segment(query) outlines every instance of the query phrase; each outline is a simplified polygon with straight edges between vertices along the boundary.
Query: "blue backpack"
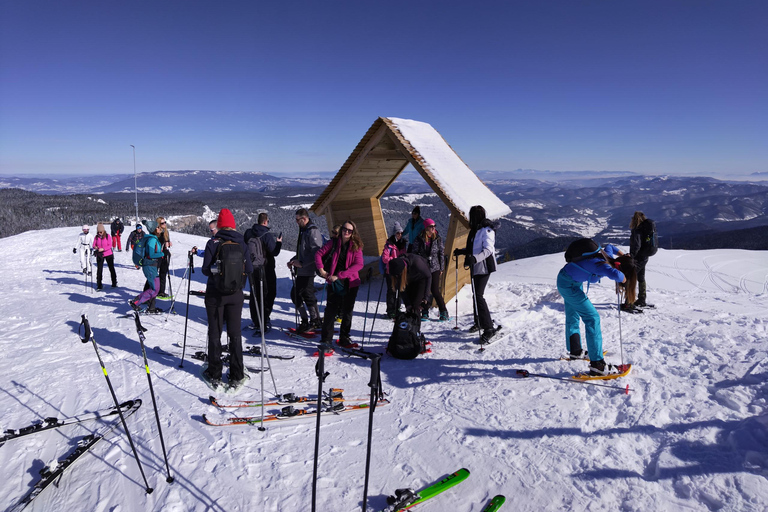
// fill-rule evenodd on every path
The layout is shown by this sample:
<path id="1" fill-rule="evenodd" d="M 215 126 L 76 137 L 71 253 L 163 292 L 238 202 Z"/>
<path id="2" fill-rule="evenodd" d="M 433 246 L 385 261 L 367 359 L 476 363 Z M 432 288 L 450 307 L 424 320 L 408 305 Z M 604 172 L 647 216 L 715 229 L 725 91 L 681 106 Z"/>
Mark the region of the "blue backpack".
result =
<path id="1" fill-rule="evenodd" d="M 149 235 L 145 235 L 137 241 L 133 249 L 132 258 L 134 265 L 139 266 L 158 266 L 158 260 L 149 258 L 149 247 L 148 245 L 150 240 L 157 240 L 156 237 Z"/>

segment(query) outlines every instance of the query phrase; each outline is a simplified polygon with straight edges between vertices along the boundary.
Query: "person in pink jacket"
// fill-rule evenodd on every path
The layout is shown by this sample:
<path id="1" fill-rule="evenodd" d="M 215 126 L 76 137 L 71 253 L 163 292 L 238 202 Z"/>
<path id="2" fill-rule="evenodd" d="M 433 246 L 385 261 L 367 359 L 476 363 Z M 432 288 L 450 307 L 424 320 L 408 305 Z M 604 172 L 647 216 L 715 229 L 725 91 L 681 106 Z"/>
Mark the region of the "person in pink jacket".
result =
<path id="1" fill-rule="evenodd" d="M 97 233 L 93 243 L 93 249 L 96 256 L 97 268 L 97 290 L 103 290 L 102 282 L 103 268 L 104 261 L 106 260 L 111 276 L 112 288 L 117 288 L 117 280 L 115 270 L 111 236 L 105 230 L 103 223 L 99 222 L 97 226 Z"/>
<path id="2" fill-rule="evenodd" d="M 361 281 L 359 275 L 364 266 L 363 255 L 363 244 L 354 222 L 347 220 L 342 225 L 338 238 L 329 240 L 315 254 L 315 261 L 318 274 L 326 280 L 327 296 L 327 301 L 324 313 L 321 343 L 331 345 L 333 336 L 335 319 L 339 310 L 342 320 L 338 344 L 346 348 L 353 348 L 357 346 L 351 341 L 350 334 L 353 311 L 356 298 Z M 323 258 L 328 253 L 332 253 L 329 270 L 323 267 Z"/>

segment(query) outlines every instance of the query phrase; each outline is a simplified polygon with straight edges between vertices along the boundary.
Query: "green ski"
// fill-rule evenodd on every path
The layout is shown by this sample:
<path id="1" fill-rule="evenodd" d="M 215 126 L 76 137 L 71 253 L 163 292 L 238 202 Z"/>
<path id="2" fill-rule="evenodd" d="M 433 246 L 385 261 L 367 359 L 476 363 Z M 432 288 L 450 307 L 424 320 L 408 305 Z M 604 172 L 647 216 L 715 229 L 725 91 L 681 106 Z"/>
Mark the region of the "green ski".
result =
<path id="1" fill-rule="evenodd" d="M 496 495 L 482 511 L 483 512 L 495 512 L 499 510 L 505 502 L 506 500 L 505 496 L 501 495 Z"/>
<path id="2" fill-rule="evenodd" d="M 462 468 L 439 481 L 418 491 L 409 488 L 396 490 L 396 496 L 391 496 L 387 499 L 389 506 L 381 512 L 393 512 L 407 510 L 436 496 L 462 482 L 467 479 L 470 474 L 469 470 Z"/>

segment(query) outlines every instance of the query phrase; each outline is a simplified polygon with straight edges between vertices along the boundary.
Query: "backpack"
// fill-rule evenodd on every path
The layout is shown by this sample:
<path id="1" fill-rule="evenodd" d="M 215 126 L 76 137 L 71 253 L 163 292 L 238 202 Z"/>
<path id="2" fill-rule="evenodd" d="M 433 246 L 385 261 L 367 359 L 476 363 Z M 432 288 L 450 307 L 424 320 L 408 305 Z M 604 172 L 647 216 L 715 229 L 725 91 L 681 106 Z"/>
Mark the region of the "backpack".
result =
<path id="1" fill-rule="evenodd" d="M 394 357 L 400 359 L 413 359 L 422 353 L 426 351 L 426 340 L 423 334 L 419 330 L 419 318 L 415 314 L 399 311 L 396 316 L 393 331 L 390 337 L 387 348 L 387 352 Z"/>
<path id="2" fill-rule="evenodd" d="M 148 258 L 149 250 L 148 244 L 150 239 L 157 239 L 149 235 L 145 235 L 136 241 L 133 249 L 132 258 L 134 265 L 139 266 L 157 266 L 157 260 Z"/>
<path id="3" fill-rule="evenodd" d="M 245 283 L 245 270 L 244 255 L 242 247 L 240 243 L 232 241 L 221 241 L 214 258 L 218 272 L 215 276 L 214 283 L 218 291 L 223 294 L 232 294 L 242 289 Z"/>
<path id="4" fill-rule="evenodd" d="M 600 247 L 591 239 L 587 238 L 583 238 L 574 241 L 569 245 L 565 253 L 565 258 L 566 262 L 570 262 L 579 261 L 584 254 L 589 254 L 596 253 Z"/>
<path id="5" fill-rule="evenodd" d="M 250 252 L 251 260 L 254 270 L 255 271 L 265 265 L 267 261 L 265 244 L 261 237 L 252 236 L 248 242 L 248 247 Z"/>
<path id="6" fill-rule="evenodd" d="M 658 250 L 658 238 L 655 221 L 647 219 L 640 225 L 641 243 L 637 257 L 641 259 L 647 258 L 656 254 Z"/>

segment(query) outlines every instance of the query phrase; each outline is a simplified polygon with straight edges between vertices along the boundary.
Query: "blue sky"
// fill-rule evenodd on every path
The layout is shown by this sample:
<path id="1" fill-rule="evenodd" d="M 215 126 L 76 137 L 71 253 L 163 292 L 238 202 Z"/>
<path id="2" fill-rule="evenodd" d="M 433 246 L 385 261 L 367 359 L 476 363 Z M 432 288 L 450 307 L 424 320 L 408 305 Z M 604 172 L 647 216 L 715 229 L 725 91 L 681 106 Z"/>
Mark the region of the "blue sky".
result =
<path id="1" fill-rule="evenodd" d="M 135 147 L 138 171 L 186 169 L 240 170 L 295 174 L 338 170 L 377 116 L 405 117 L 431 123 L 474 170 L 600 170 L 729 176 L 768 170 L 768 1 L 543 0 L 486 2 L 424 1 L 182 1 L 0 0 L 0 173 L 17 175 L 49 173 L 133 173 L 132 143 Z"/>

